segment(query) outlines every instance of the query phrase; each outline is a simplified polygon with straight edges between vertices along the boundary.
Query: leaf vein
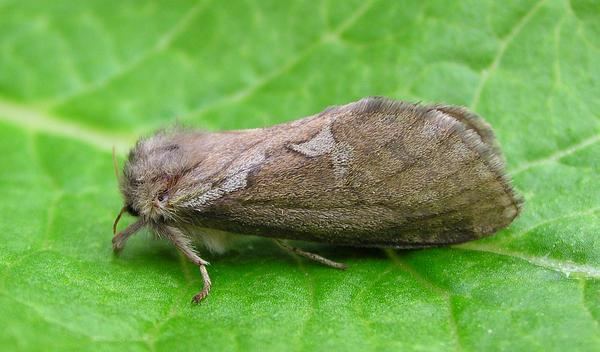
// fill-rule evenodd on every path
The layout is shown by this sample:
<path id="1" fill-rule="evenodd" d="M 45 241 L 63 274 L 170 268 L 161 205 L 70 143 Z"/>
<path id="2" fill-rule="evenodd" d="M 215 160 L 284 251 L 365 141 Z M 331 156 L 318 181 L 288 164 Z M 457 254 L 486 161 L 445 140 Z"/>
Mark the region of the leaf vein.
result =
<path id="1" fill-rule="evenodd" d="M 568 147 L 564 149 L 559 150 L 545 157 L 527 162 L 523 163 L 511 171 L 511 176 L 514 176 L 532 168 L 560 160 L 562 158 L 575 153 L 579 151 L 600 141 L 600 134 L 596 134 L 589 138 L 583 140 Z"/>
<path id="2" fill-rule="evenodd" d="M 591 319 L 594 323 L 596 329 L 600 330 L 600 323 L 592 313 L 586 302 L 586 298 L 587 280 L 585 279 L 579 279 L 581 294 L 582 292 L 582 305 L 585 312 L 589 315 Z"/>
<path id="3" fill-rule="evenodd" d="M 498 255 L 519 259 L 533 265 L 561 273 L 568 277 L 572 274 L 580 274 L 577 276 L 581 276 L 591 278 L 600 278 L 600 268 L 590 265 L 580 264 L 543 257 L 533 256 L 522 253 L 509 251 L 492 245 L 476 244 L 472 242 L 454 246 L 452 248 L 469 251 L 492 253 Z"/>
<path id="4" fill-rule="evenodd" d="M 365 317 L 364 304 L 360 307 L 359 303 L 364 303 L 361 299 L 365 294 L 365 293 L 370 291 L 378 282 L 382 280 L 384 276 L 390 273 L 392 266 L 391 266 L 385 270 L 381 271 L 376 277 L 368 281 L 368 284 L 364 285 L 361 285 L 358 291 L 351 300 L 350 306 L 354 311 L 362 324 L 363 327 L 366 331 L 365 335 L 370 341 L 369 343 L 374 350 L 377 350 L 376 340 L 370 339 L 375 335 L 370 321 Z"/>
<path id="5" fill-rule="evenodd" d="M 186 120 L 192 118 L 201 116 L 217 108 L 230 104 L 239 102 L 251 96 L 258 90 L 279 77 L 287 73 L 309 56 L 312 52 L 325 43 L 332 37 L 338 36 L 349 29 L 357 21 L 364 15 L 373 4 L 374 0 L 365 1 L 361 6 L 360 6 L 341 24 L 331 32 L 325 32 L 314 42 L 298 52 L 280 66 L 269 72 L 251 84 L 237 91 L 191 110 L 182 116 L 178 117 L 181 120 Z"/>
<path id="6" fill-rule="evenodd" d="M 39 111 L 3 100 L 0 100 L 0 121 L 8 123 L 22 128 L 28 131 L 40 132 L 49 135 L 63 137 L 73 140 L 82 142 L 103 151 L 111 151 L 113 145 L 121 154 L 128 149 L 134 139 L 133 136 L 104 132 L 74 121 L 68 121 L 60 118 L 47 111 Z"/>
<path id="7" fill-rule="evenodd" d="M 84 86 L 80 89 L 59 97 L 49 102 L 48 104 L 50 108 L 54 108 L 76 98 L 93 92 L 101 89 L 107 86 L 114 81 L 132 71 L 145 61 L 154 55 L 168 48 L 178 35 L 184 32 L 187 27 L 196 16 L 208 3 L 208 1 L 203 2 L 198 2 L 177 21 L 165 33 L 158 37 L 153 46 L 149 49 L 130 61 L 122 65 L 118 69 L 101 79 L 92 82 Z"/>
<path id="8" fill-rule="evenodd" d="M 417 271 L 411 266 L 400 258 L 393 249 L 385 249 L 384 251 L 394 264 L 414 278 L 419 284 L 432 292 L 441 296 L 448 306 L 448 319 L 451 332 L 455 345 L 455 350 L 459 351 L 463 349 L 461 342 L 459 331 L 453 307 L 452 296 L 453 298 L 453 293 L 445 288 L 439 286 L 429 279 Z"/>
<path id="9" fill-rule="evenodd" d="M 57 319 L 53 319 L 53 318 L 47 315 L 37 306 L 26 301 L 20 300 L 13 296 L 6 295 L 5 293 L 0 292 L 0 294 L 18 304 L 23 306 L 27 308 L 38 316 L 44 321 L 48 323 L 62 328 L 74 334 L 88 339 L 95 342 L 117 342 L 121 343 L 126 342 L 141 342 L 141 340 L 135 339 L 112 339 L 100 338 L 96 336 L 90 334 L 85 330 L 79 330 Z"/>
<path id="10" fill-rule="evenodd" d="M 483 90 L 487 84 L 490 77 L 498 68 L 508 47 L 539 10 L 546 0 L 540 0 L 520 19 L 509 33 L 500 43 L 498 50 L 491 63 L 487 68 L 482 71 L 482 76 L 476 89 L 471 102 L 470 105 L 471 110 L 475 110 L 479 102 Z"/>
<path id="11" fill-rule="evenodd" d="M 579 217 L 583 217 L 588 216 L 600 211 L 600 207 L 596 207 L 587 210 L 570 213 L 557 217 L 552 218 L 539 222 L 524 229 L 518 232 L 513 235 L 510 235 L 511 238 L 519 237 L 526 234 L 539 227 L 552 223 Z"/>

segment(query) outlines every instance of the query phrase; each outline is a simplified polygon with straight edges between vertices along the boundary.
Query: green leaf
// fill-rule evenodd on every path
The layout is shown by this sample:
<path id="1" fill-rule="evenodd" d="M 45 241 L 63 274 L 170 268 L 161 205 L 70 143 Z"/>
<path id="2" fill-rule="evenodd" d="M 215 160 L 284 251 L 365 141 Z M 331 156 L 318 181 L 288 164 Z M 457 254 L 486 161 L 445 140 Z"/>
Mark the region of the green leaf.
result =
<path id="1" fill-rule="evenodd" d="M 0 0 L 0 327 L 1 350 L 257 350 L 423 350 L 600 351 L 600 2 L 596 0 L 496 1 L 267 1 L 72 1 Z M 221 256 L 208 256 L 214 286 L 211 296 L 198 307 L 188 303 L 201 284 L 199 272 L 166 243 L 150 240 L 149 234 L 135 236 L 118 259 L 111 254 L 111 224 L 121 204 L 110 157 L 113 144 L 121 160 L 137 137 L 176 122 L 213 130 L 263 127 L 318 112 L 329 105 L 346 103 L 367 95 L 383 95 L 400 99 L 465 105 L 482 114 L 495 128 L 517 188 L 527 199 L 522 217 L 492 238 L 449 248 L 412 251 L 387 251 L 318 247 L 313 249 L 350 265 L 344 273 L 290 256 L 263 239 L 251 242 Z"/>

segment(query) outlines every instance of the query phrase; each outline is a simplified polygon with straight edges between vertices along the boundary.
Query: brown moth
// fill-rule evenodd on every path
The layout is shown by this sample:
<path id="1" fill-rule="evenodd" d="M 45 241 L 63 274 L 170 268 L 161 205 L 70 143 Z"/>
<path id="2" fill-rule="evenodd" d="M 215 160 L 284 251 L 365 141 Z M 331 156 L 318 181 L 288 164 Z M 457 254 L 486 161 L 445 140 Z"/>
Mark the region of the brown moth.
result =
<path id="1" fill-rule="evenodd" d="M 458 243 L 481 238 L 509 225 L 520 212 L 522 200 L 514 191 L 504 170 L 504 162 L 490 126 L 479 117 L 461 107 L 442 105 L 419 105 L 376 97 L 328 109 L 317 115 L 267 128 L 211 133 L 179 130 L 159 133 L 139 141 L 130 153 L 119 184 L 125 204 L 115 222 L 113 232 L 123 211 L 139 219 L 113 238 L 113 250 L 120 251 L 129 237 L 145 226 L 161 237 L 167 239 L 199 267 L 205 286 L 192 300 L 197 303 L 208 295 L 211 285 L 205 262 L 192 247 L 192 240 L 200 240 L 210 250 L 220 252 L 231 234 L 249 234 L 273 238 L 279 245 L 300 255 L 337 268 L 344 265 L 288 245 L 283 238 L 362 247 L 421 248 Z"/>

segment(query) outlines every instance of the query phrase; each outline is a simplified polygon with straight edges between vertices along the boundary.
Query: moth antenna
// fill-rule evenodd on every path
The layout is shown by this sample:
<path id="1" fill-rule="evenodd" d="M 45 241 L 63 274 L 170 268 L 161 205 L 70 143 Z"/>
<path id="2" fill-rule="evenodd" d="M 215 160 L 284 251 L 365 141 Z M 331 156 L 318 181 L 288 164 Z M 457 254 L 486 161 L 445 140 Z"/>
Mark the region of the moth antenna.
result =
<path id="1" fill-rule="evenodd" d="M 117 225 L 126 209 L 126 206 L 123 206 L 116 218 L 113 224 L 113 235 L 116 235 L 117 231 Z"/>
<path id="2" fill-rule="evenodd" d="M 115 175 L 116 178 L 118 183 L 120 182 L 119 172 L 119 168 L 118 161 L 116 157 L 116 152 L 114 144 L 112 147 L 112 158 Z"/>

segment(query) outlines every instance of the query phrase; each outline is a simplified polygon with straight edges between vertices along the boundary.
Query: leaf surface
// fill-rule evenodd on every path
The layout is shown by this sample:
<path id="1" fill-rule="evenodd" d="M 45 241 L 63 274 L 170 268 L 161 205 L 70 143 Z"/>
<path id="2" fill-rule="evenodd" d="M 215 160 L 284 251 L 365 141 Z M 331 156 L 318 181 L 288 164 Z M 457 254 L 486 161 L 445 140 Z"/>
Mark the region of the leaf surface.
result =
<path id="1" fill-rule="evenodd" d="M 600 2 L 594 0 L 496 1 L 327 1 L 323 2 L 217 1 L 1 1 L 0 6 L 0 163 L 0 345 L 3 350 L 95 350 L 165 351 L 198 349 L 242 351 L 285 350 L 423 350 L 600 351 L 600 95 Z M 522 215 L 510 227 L 487 239 L 449 248 L 413 251 L 363 250 L 315 247 L 316 251 L 349 264 L 349 271 L 339 272 L 290 256 L 264 240 L 253 241 L 221 256 L 208 256 L 215 289 L 200 307 L 188 303 L 201 284 L 197 270 L 166 243 L 154 241 L 147 234 L 135 236 L 118 259 L 111 254 L 111 223 L 122 204 L 110 160 L 113 144 L 121 160 L 137 137 L 176 122 L 211 130 L 263 127 L 297 118 L 370 95 L 383 95 L 398 99 L 466 105 L 483 116 L 494 126 L 515 184 L 527 201 Z"/>

